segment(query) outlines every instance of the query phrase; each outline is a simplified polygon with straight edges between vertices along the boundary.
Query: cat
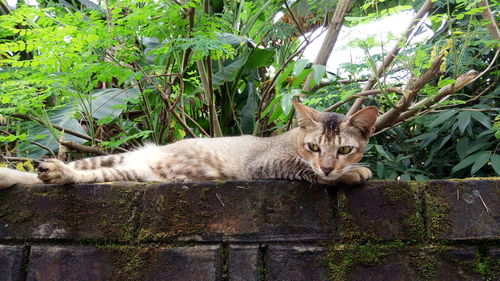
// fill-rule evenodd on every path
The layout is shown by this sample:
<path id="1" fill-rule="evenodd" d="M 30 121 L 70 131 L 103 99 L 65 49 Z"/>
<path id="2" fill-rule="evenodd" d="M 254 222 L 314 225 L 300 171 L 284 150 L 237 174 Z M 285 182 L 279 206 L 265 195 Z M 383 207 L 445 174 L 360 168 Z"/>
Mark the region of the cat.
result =
<path id="1" fill-rule="evenodd" d="M 378 112 L 375 107 L 366 107 L 350 117 L 330 112 L 321 112 L 297 102 L 292 101 L 297 113 L 298 126 L 281 135 L 270 137 L 257 137 L 248 135 L 231 137 L 186 139 L 163 146 L 149 144 L 137 150 L 120 154 L 81 159 L 66 164 L 56 159 L 47 159 L 39 165 L 38 174 L 22 172 L 0 167 L 0 188 L 20 184 L 36 184 L 41 183 L 58 184 L 122 181 L 149 181 L 172 182 L 218 180 L 247 180 L 270 179 L 303 180 L 313 183 L 332 184 L 340 183 L 353 184 L 361 183 L 372 177 L 371 170 L 357 163 L 362 157 L 369 139 L 373 131 Z"/>

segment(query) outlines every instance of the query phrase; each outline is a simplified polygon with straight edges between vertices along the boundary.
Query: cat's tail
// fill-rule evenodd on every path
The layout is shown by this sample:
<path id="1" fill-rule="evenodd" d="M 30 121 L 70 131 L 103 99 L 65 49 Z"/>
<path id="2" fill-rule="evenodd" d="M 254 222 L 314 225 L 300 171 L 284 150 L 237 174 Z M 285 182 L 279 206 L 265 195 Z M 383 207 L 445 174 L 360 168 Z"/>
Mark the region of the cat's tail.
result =
<path id="1" fill-rule="evenodd" d="M 0 167 L 0 189 L 9 187 L 18 184 L 39 184 L 43 183 L 38 177 L 36 173 L 23 172 L 7 168 Z"/>

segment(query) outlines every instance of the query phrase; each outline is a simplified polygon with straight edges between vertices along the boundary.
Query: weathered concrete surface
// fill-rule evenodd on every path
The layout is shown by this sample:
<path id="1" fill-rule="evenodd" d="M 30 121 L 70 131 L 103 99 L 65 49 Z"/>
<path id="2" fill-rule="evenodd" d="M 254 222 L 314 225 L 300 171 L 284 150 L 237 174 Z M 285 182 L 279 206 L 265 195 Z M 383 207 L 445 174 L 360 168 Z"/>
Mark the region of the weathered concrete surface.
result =
<path id="1" fill-rule="evenodd" d="M 420 201 L 418 189 L 406 183 L 400 182 L 391 182 L 375 181 L 364 188 L 346 188 L 339 195 L 340 233 L 340 237 L 342 241 L 362 240 L 363 241 L 416 239 L 421 240 L 424 236 L 424 219 L 422 215 L 423 202 Z"/>
<path id="2" fill-rule="evenodd" d="M 432 181 L 424 188 L 428 220 L 428 229 L 430 238 L 453 240 L 486 239 L 495 239 L 500 237 L 500 181 L 496 180 L 469 180 L 467 181 Z"/>
<path id="3" fill-rule="evenodd" d="M 314 280 L 318 281 L 329 280 L 328 275 L 329 275 L 326 260 L 324 259 L 325 251 L 323 247 L 304 245 L 276 245 L 272 244 L 268 246 L 266 263 L 267 263 L 267 280 L 272 281 L 279 281 L 283 280 L 294 281 L 305 281 Z"/>
<path id="4" fill-rule="evenodd" d="M 259 245 L 234 244 L 229 247 L 228 266 L 228 277 L 229 281 L 260 281 L 263 274 L 262 270 L 264 266 L 262 258 L 263 258 L 263 253 L 261 253 Z"/>
<path id="5" fill-rule="evenodd" d="M 61 239 L 78 240 L 97 239 L 130 240 L 134 229 L 134 221 L 143 191 L 142 185 L 138 184 L 123 183 L 119 185 L 99 184 L 61 186 L 46 185 L 12 188 L 0 190 L 0 239 L 26 239 L 30 240 Z"/>
<path id="6" fill-rule="evenodd" d="M 263 241 L 304 241 L 308 240 L 315 241 L 323 240 L 328 241 L 335 235 L 336 221 L 333 207 L 335 196 L 329 195 L 325 186 L 304 183 L 284 181 L 256 181 L 251 183 L 245 182 L 235 182 L 194 184 L 160 185 L 149 188 L 145 191 L 143 203 L 143 213 L 140 221 L 139 240 L 144 241 L 168 241 L 175 238 L 185 241 L 232 241 L 236 242 Z"/>
<path id="7" fill-rule="evenodd" d="M 130 183 L 16 187 L 0 190 L 0 280 L 169 280 L 174 281 L 212 280 L 216 281 L 327 280 L 496 280 L 500 273 L 500 179 L 489 180 L 433 181 L 424 183 L 383 181 L 373 181 L 363 186 L 338 188 L 287 181 L 217 182 L 176 184 Z"/>
<path id="8" fill-rule="evenodd" d="M 179 281 L 183 280 L 202 281 L 213 281 L 220 280 L 220 270 L 221 264 L 219 246 L 203 246 L 167 248 L 163 247 L 148 248 L 126 247 L 61 246 L 33 246 L 31 252 L 27 280 L 38 281 L 57 281 L 76 280 L 80 281 L 113 280 L 160 280 Z"/>
<path id="9" fill-rule="evenodd" d="M 0 245 L 0 281 L 13 281 L 22 280 L 23 274 L 22 262 L 23 254 L 23 246 L 12 246 Z"/>

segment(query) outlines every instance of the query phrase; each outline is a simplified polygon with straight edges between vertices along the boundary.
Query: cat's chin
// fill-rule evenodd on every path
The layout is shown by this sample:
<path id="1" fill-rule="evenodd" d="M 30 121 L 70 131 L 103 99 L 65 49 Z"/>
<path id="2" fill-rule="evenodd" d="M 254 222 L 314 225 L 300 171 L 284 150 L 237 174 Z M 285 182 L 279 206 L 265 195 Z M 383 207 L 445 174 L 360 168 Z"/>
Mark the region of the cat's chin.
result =
<path id="1" fill-rule="evenodd" d="M 322 175 L 319 173 L 317 173 L 320 178 L 324 181 L 325 181 L 329 182 L 334 181 L 340 178 L 343 175 L 340 173 L 333 173 L 328 176 Z"/>

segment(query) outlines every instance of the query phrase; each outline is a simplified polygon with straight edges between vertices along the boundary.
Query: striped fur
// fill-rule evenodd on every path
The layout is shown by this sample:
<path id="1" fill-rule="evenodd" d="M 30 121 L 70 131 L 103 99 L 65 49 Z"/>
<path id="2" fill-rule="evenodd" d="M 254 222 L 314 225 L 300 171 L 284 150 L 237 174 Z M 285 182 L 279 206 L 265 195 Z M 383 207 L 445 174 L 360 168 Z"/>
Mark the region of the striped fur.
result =
<path id="1" fill-rule="evenodd" d="M 301 180 L 331 184 L 337 182 L 355 183 L 364 181 L 371 177 L 370 170 L 356 163 L 361 159 L 376 118 L 376 108 L 366 108 L 350 118 L 334 113 L 322 113 L 298 103 L 294 103 L 297 110 L 299 127 L 281 135 L 267 138 L 246 136 L 200 139 L 187 139 L 165 146 L 147 145 L 138 150 L 121 154 L 95 157 L 74 161 L 66 164 L 56 159 L 48 159 L 39 166 L 38 180 L 30 173 L 22 177 L 17 174 L 17 180 L 8 175 L 10 170 L 0 168 L 0 187 L 24 182 L 31 183 L 39 182 L 60 184 L 92 182 L 131 181 L 155 181 L 170 182 L 220 180 L 240 180 L 273 179 Z M 339 154 L 338 149 L 343 146 L 353 146 L 352 152 L 346 155 Z M 319 151 L 310 150 L 310 144 L 316 145 Z"/>

